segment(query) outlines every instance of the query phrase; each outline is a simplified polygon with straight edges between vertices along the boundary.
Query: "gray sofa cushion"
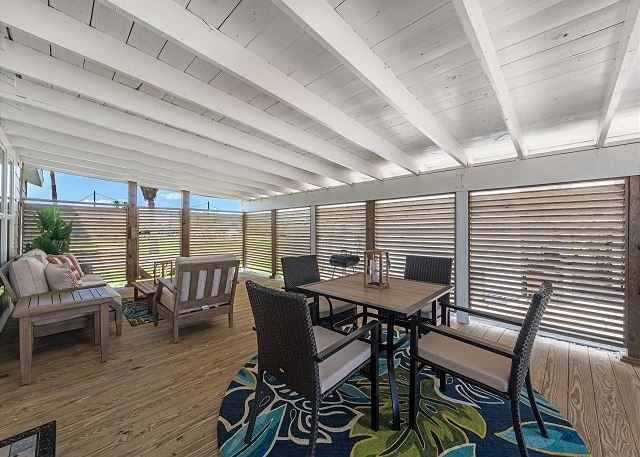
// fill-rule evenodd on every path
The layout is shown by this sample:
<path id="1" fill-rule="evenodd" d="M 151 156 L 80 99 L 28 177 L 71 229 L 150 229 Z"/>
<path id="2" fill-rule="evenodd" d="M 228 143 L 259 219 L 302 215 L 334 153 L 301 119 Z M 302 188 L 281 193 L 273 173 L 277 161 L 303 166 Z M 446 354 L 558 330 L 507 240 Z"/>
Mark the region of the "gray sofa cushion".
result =
<path id="1" fill-rule="evenodd" d="M 9 281 L 18 298 L 49 292 L 49 288 L 45 274 L 45 266 L 38 258 L 30 256 L 24 256 L 10 263 L 9 270 Z"/>

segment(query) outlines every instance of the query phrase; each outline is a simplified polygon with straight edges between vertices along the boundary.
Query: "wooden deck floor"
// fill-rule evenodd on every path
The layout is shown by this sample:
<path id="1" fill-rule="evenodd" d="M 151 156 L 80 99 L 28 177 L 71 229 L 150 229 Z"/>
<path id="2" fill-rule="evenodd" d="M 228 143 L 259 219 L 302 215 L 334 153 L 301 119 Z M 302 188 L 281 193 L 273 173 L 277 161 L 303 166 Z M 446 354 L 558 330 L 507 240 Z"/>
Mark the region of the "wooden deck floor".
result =
<path id="1" fill-rule="evenodd" d="M 99 362 L 99 350 L 91 344 L 90 335 L 80 332 L 52 336 L 37 340 L 33 363 L 33 382 L 30 386 L 19 387 L 18 352 L 16 343 L 4 344 L 0 349 L 0 370 L 9 376 L 0 380 L 0 439 L 52 420 L 57 420 L 58 456 L 202 456 L 217 455 L 216 422 L 221 399 L 232 376 L 256 350 L 255 337 L 251 329 L 252 320 L 244 286 L 239 286 L 236 302 L 235 327 L 228 329 L 225 316 L 207 323 L 184 328 L 180 344 L 172 344 L 170 325 L 161 322 L 157 329 L 151 324 L 135 327 L 125 326 L 122 337 L 117 338 L 112 327 L 110 359 L 105 365 Z M 536 344 L 532 365 L 534 386 L 549 398 L 574 424 L 588 442 L 595 456 L 640 457 L 640 369 L 620 362 L 616 354 L 540 337 Z M 507 343 L 514 342 L 515 332 L 479 323 L 461 326 L 475 335 Z M 267 283 L 279 286 L 276 281 L 262 280 Z"/>

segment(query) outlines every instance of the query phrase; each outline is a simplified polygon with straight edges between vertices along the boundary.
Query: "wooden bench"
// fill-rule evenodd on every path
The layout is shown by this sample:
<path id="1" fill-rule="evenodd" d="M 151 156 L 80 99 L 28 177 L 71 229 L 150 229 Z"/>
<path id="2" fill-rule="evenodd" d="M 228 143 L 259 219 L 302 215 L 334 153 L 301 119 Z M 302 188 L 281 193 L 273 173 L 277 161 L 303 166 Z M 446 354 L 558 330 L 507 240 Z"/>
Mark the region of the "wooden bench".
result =
<path id="1" fill-rule="evenodd" d="M 109 320 L 109 310 L 114 301 L 114 297 L 109 293 L 105 287 L 77 289 L 71 291 L 57 292 L 51 292 L 18 299 L 12 314 L 13 317 L 19 319 L 21 379 L 22 386 L 31 382 L 31 368 L 33 344 L 33 326 L 51 321 L 67 320 L 82 316 L 93 315 L 94 333 L 94 343 L 101 346 L 101 361 L 105 362 L 108 358 Z"/>

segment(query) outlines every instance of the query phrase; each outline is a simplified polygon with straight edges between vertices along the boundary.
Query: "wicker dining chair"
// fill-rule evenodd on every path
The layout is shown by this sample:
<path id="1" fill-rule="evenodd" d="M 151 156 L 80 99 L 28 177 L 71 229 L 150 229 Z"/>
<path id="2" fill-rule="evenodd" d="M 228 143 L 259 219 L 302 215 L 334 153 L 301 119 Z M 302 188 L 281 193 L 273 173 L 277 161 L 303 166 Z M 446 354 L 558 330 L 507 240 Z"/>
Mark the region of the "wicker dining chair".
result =
<path id="1" fill-rule="evenodd" d="M 405 264 L 404 279 L 426 282 L 449 285 L 451 284 L 452 267 L 453 258 L 427 256 L 407 255 Z M 426 308 L 421 312 L 422 317 L 431 320 L 432 325 L 436 325 L 438 319 L 440 316 L 443 324 L 449 324 L 449 312 L 447 311 L 450 304 L 450 293 L 439 299 L 439 306 L 434 302 L 430 308 Z"/>
<path id="2" fill-rule="evenodd" d="M 289 292 L 302 293 L 306 295 L 311 303 L 315 299 L 316 295 L 300 291 L 297 287 L 302 285 L 320 281 L 321 279 L 316 255 L 298 256 L 282 257 L 281 262 L 284 280 L 284 289 Z M 332 300 L 327 297 L 322 296 L 318 296 L 319 306 L 319 323 L 324 326 L 331 328 L 335 322 L 342 320 L 355 314 L 356 305 L 338 300 Z"/>
<path id="3" fill-rule="evenodd" d="M 410 425 L 415 428 L 417 397 L 417 373 L 425 364 L 442 373 L 448 373 L 479 387 L 510 400 L 512 417 L 517 444 L 522 457 L 527 457 L 528 454 L 522 431 L 519 401 L 521 389 L 525 386 L 532 409 L 542 436 L 546 438 L 548 434 L 537 405 L 531 380 L 529 364 L 534 342 L 540 323 L 553 290 L 551 283 L 545 280 L 541 285 L 538 292 L 533 295 L 530 306 L 524 320 L 519 322 L 520 330 L 515 344 L 512 348 L 468 335 L 444 326 L 436 326 L 419 323 L 419 328 L 428 333 L 418 340 L 417 332 L 413 332 L 411 344 Z M 495 318 L 488 314 L 471 309 L 452 307 L 485 318 Z M 499 318 L 498 320 L 515 324 L 515 320 Z M 446 380 L 443 376 L 440 388 L 445 390 Z"/>
<path id="4" fill-rule="evenodd" d="M 345 336 L 326 328 L 312 325 L 307 299 L 304 295 L 280 291 L 268 288 L 247 280 L 246 287 L 254 318 L 258 344 L 258 371 L 255 397 L 250 406 L 249 421 L 244 441 L 250 443 L 258 412 L 264 377 L 267 373 L 311 402 L 311 422 L 309 443 L 307 455 L 312 456 L 315 450 L 321 402 L 352 376 L 359 371 L 371 379 L 371 428 L 377 431 L 379 420 L 378 343 L 380 326 L 378 321 L 373 321 Z M 372 335 L 372 344 L 359 340 L 368 334 Z"/>

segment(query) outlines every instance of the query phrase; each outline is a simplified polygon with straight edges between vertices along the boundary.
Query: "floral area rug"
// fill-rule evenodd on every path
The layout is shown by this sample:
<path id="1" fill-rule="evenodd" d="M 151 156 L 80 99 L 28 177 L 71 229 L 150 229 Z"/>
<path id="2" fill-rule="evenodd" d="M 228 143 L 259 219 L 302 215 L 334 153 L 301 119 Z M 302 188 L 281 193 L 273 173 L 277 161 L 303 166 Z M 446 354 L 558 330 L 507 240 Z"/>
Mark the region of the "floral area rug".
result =
<path id="1" fill-rule="evenodd" d="M 142 324 L 153 323 L 153 314 L 148 312 L 148 302 L 146 298 L 143 298 L 138 300 L 126 299 L 123 300 L 123 314 L 131 326 L 137 326 Z M 163 320 L 163 317 L 159 315 L 159 320 Z"/>
<path id="2" fill-rule="evenodd" d="M 436 457 L 519 456 L 511 418 L 509 401 L 448 375 L 446 392 L 441 392 L 433 373 L 425 368 L 419 375 L 420 404 L 416 432 L 407 429 L 409 365 L 408 348 L 396 352 L 394 361 L 399 388 L 403 423 L 399 432 L 391 429 L 391 403 L 386 373 L 387 369 L 386 358 L 380 360 L 381 386 L 380 430 L 376 432 L 370 429 L 370 382 L 361 375 L 354 376 L 321 405 L 320 422 L 316 451 L 316 456 L 431 456 Z M 261 399 L 260 412 L 250 444 L 244 443 L 249 406 L 256 385 L 257 357 L 253 357 L 235 376 L 229 386 L 222 403 L 217 428 L 218 445 L 221 457 L 240 456 L 273 456 L 305 455 L 310 421 L 310 404 L 301 396 L 281 384 L 274 378 L 267 376 Z M 565 417 L 542 395 L 535 394 L 548 430 L 549 438 L 541 437 L 524 388 L 520 398 L 524 433 L 530 456 L 578 456 L 591 455 L 588 447 Z"/>

